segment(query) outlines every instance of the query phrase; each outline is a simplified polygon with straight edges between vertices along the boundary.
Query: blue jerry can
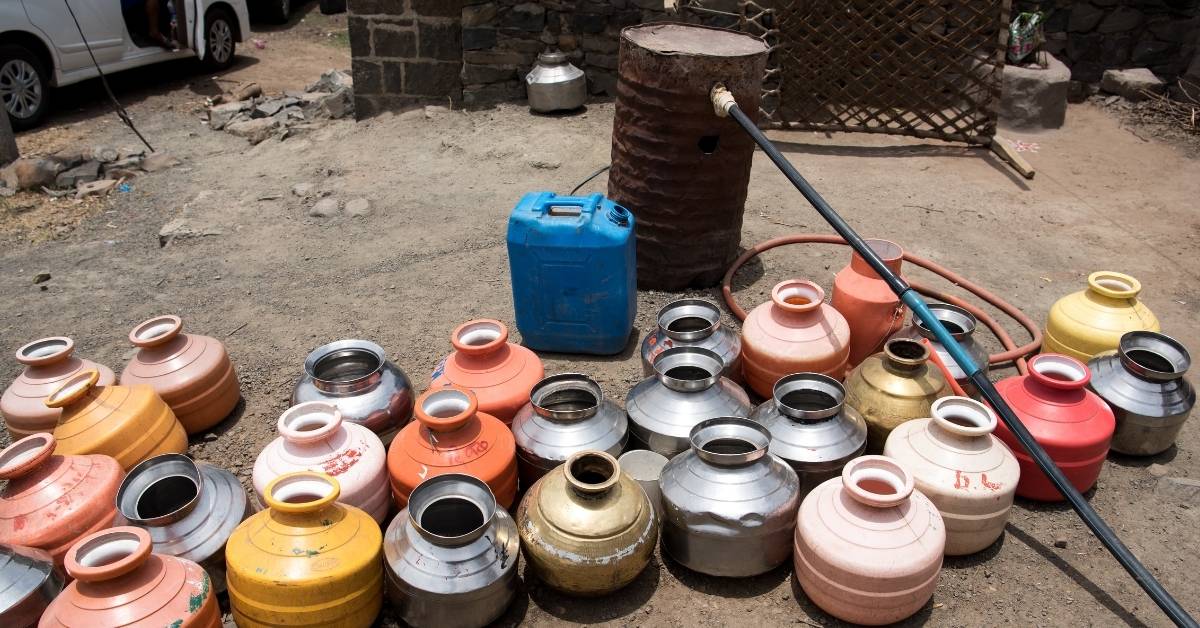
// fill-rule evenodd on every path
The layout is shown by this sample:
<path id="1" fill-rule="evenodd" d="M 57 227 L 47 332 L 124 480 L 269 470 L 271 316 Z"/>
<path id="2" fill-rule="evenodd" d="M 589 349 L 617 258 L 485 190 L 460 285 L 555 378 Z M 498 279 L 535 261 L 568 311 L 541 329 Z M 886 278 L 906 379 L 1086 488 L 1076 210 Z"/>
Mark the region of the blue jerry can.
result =
<path id="1" fill-rule="evenodd" d="M 636 275 L 634 217 L 629 211 L 598 194 L 585 197 L 559 196 L 551 192 L 527 193 L 513 210 L 509 220 L 507 239 L 516 321 L 525 346 L 541 351 L 609 355 L 621 352 L 627 344 L 636 314 Z"/>

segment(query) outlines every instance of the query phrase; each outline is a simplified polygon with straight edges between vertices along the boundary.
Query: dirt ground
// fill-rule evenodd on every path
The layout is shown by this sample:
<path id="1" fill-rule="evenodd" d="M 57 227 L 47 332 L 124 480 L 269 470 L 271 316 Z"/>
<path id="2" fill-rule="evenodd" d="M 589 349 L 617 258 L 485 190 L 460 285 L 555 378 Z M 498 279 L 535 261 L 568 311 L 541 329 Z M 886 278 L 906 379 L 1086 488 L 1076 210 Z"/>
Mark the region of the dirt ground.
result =
<path id="1" fill-rule="evenodd" d="M 201 125 L 198 106 L 216 83 L 181 66 L 180 76 L 149 86 L 148 76 L 171 76 L 167 68 L 123 79 L 118 92 L 151 142 L 184 160 L 182 166 L 132 180 L 132 188 L 88 209 L 70 204 L 0 214 L 0 295 L 0 336 L 6 356 L 28 340 L 49 335 L 73 336 L 81 354 L 119 369 L 133 353 L 125 335 L 134 324 L 155 314 L 179 313 L 189 329 L 226 341 L 241 376 L 244 405 L 214 431 L 193 437 L 189 453 L 233 470 L 247 484 L 255 455 L 271 438 L 307 352 L 325 342 L 349 336 L 374 340 L 423 388 L 436 361 L 450 350 L 448 332 L 459 323 L 477 316 L 513 320 L 504 238 L 507 214 L 523 192 L 545 189 L 565 192 L 609 159 L 613 106 L 599 102 L 578 115 L 541 118 L 514 104 L 475 112 L 389 114 L 363 123 L 338 121 L 286 140 L 256 145 Z M 1081 288 L 1089 271 L 1112 268 L 1137 276 L 1165 331 L 1192 347 L 1200 347 L 1198 275 L 1200 164 L 1171 146 L 1138 138 L 1098 106 L 1072 106 L 1065 129 L 1036 135 L 1012 134 L 1039 172 L 1032 182 L 1020 178 L 986 151 L 939 143 L 877 136 L 772 133 L 791 159 L 863 235 L 887 238 L 964 274 L 1042 320 L 1054 299 Z M 934 599 L 909 625 L 1168 625 L 1164 617 L 1066 507 L 1019 501 L 1003 540 L 976 556 L 947 560 Z M 728 580 L 703 577 L 658 557 L 631 587 L 602 600 L 579 600 L 557 595 L 529 576 L 501 625 L 597 624 L 615 626 L 836 624 L 808 602 L 792 582 L 790 563 L 756 579 Z M 1175 448 L 1148 460 L 1111 455 L 1091 502 L 1186 608 L 1200 614 L 1198 508 L 1157 495 L 1148 464 L 1167 464 L 1171 476 L 1200 478 L 1200 427 L 1189 425 Z M 313 13 L 305 23 L 259 35 L 268 45 L 222 79 L 262 81 L 269 91 L 302 86 L 328 67 L 347 67 L 347 51 L 322 39 L 328 31 Z M 760 152 L 755 155 L 742 244 L 796 232 L 829 231 Z M 770 252 L 738 274 L 736 296 L 745 307 L 762 302 L 776 281 L 800 275 L 828 285 L 849 256 L 839 247 L 791 247 Z M 19 137 L 23 151 L 52 150 L 75 140 L 119 146 L 137 142 L 83 86 L 78 89 L 82 111 L 59 110 L 46 128 Z M 588 372 L 618 401 L 641 376 L 632 338 L 624 354 L 609 358 L 545 354 L 547 372 Z M 290 193 L 301 182 L 342 201 L 366 197 L 372 208 L 365 217 L 310 218 L 310 203 Z M 635 336 L 650 330 L 656 309 L 680 294 L 641 292 Z M 159 228 L 179 216 L 204 235 L 160 247 Z M 14 360 L 2 361 L 0 383 L 20 372 Z M 33 276 L 51 272 L 51 281 L 34 285 Z M 687 293 L 720 300 L 716 290 Z M 585 189 L 603 191 L 603 177 Z"/>

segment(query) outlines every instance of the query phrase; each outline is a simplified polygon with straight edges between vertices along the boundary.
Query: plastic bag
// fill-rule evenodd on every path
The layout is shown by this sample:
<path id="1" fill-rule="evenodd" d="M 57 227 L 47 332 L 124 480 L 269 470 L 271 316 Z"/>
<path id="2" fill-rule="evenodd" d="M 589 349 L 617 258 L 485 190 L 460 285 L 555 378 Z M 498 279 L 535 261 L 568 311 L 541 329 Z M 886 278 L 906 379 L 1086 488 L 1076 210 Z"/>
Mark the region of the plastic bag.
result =
<path id="1" fill-rule="evenodd" d="M 1044 41 L 1043 25 L 1044 15 L 1040 12 L 1024 12 L 1017 15 L 1009 26 L 1009 39 L 1007 55 L 1008 61 L 1015 64 L 1023 61 L 1028 55 L 1036 50 Z"/>

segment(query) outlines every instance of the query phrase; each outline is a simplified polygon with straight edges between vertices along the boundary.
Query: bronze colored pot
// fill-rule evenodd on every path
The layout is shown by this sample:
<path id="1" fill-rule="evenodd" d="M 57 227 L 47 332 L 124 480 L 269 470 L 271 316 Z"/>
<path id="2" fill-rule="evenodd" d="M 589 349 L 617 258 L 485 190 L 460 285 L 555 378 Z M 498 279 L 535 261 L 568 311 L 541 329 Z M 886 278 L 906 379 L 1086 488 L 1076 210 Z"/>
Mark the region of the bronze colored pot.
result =
<path id="1" fill-rule="evenodd" d="M 658 536 L 658 526 L 650 500 L 639 484 L 621 471 L 617 460 L 610 454 L 598 451 L 585 451 L 576 454 L 551 471 L 531 487 L 517 511 L 517 523 L 522 546 L 530 568 L 549 586 L 565 593 L 584 596 L 597 596 L 613 592 L 631 583 L 650 561 Z"/>
<path id="2" fill-rule="evenodd" d="M 867 454 L 881 454 L 888 436 L 894 428 L 905 421 L 931 416 L 931 405 L 938 398 L 951 395 L 952 392 L 940 370 L 927 362 L 931 353 L 925 344 L 911 339 L 892 339 L 886 343 L 884 351 L 870 356 L 851 372 L 845 383 L 846 394 L 845 405 L 857 410 L 866 421 L 868 429 Z"/>

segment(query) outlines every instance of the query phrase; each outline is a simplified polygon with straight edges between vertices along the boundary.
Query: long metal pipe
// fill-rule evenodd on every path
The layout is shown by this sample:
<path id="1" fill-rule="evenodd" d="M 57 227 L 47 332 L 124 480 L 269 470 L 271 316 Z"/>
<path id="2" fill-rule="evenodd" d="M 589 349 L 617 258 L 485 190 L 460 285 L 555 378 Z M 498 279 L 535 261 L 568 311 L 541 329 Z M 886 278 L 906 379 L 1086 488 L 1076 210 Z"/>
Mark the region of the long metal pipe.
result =
<path id="1" fill-rule="evenodd" d="M 876 253 L 803 177 L 786 158 L 739 108 L 732 94 L 720 83 L 712 89 L 711 97 L 716 115 L 732 117 L 752 138 L 822 217 L 872 268 L 888 285 L 893 292 L 922 320 L 971 380 L 1041 469 L 1108 550 L 1172 621 L 1178 626 L 1196 628 L 1200 626 L 1136 557 L 1076 489 L 1024 426 L 984 373 L 946 329 L 917 292 L 888 268 Z"/>

